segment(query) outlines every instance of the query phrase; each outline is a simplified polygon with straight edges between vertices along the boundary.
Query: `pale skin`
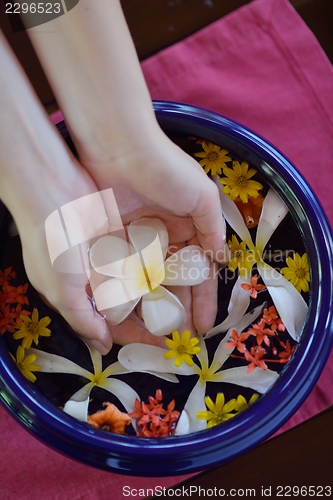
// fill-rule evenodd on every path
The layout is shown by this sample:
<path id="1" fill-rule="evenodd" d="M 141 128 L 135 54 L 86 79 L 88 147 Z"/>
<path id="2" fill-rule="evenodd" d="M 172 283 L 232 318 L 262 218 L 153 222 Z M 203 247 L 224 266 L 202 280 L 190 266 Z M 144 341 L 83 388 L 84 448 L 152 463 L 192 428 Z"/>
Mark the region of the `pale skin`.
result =
<path id="1" fill-rule="evenodd" d="M 13 215 L 22 241 L 24 262 L 31 283 L 77 332 L 104 354 L 116 343 L 143 342 L 164 346 L 164 340 L 153 336 L 145 329 L 138 310 L 119 326 L 108 325 L 94 312 L 86 295 L 87 276 L 57 273 L 52 267 L 46 245 L 44 222 L 48 215 L 66 203 L 91 193 L 112 187 L 125 224 L 144 216 L 161 218 L 168 228 L 170 242 L 175 250 L 187 244 L 199 244 L 222 262 L 228 257 L 218 191 L 197 163 L 169 140 L 157 124 L 149 94 L 131 38 L 118 0 L 80 0 L 77 6 L 65 15 L 44 25 L 27 30 L 59 103 L 79 155 L 79 161 L 75 159 L 52 124 L 5 40 L 0 35 L 0 89 L 0 170 L 1 178 L 0 197 Z M 178 295 L 187 311 L 188 319 L 181 329 L 204 332 L 213 326 L 217 307 L 217 280 L 209 279 L 195 287 L 174 287 L 172 291 Z"/>

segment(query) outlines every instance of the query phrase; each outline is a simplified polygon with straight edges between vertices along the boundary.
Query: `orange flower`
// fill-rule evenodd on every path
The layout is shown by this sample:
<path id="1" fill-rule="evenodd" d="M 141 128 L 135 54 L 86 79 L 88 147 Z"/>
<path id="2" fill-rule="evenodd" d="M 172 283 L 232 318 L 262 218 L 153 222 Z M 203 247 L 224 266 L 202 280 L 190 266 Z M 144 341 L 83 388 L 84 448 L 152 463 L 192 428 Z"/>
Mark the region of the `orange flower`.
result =
<path id="1" fill-rule="evenodd" d="M 264 197 L 259 193 L 258 198 L 253 198 L 252 196 L 248 196 L 248 203 L 243 203 L 239 196 L 235 201 L 235 203 L 242 215 L 243 219 L 245 223 L 248 228 L 253 228 L 257 226 L 260 218 Z"/>
<path id="2" fill-rule="evenodd" d="M 175 410 L 175 400 L 173 400 L 168 404 L 167 409 L 164 409 L 162 403 L 162 390 L 157 390 L 155 394 L 155 398 L 151 396 L 149 398 L 149 404 L 135 400 L 135 411 L 129 414 L 133 418 L 137 419 L 137 425 L 142 428 L 137 432 L 137 436 L 142 437 L 166 437 L 175 433 L 175 426 L 181 413 Z"/>
<path id="3" fill-rule="evenodd" d="M 131 419 L 129 415 L 121 412 L 116 406 L 108 402 L 107 402 L 102 405 L 106 408 L 91 415 L 88 419 L 88 423 L 97 428 L 118 434 L 125 434 L 125 427 L 131 423 Z"/>
<path id="4" fill-rule="evenodd" d="M 1 302 L 12 304 L 17 303 L 24 305 L 23 304 L 29 305 L 28 298 L 24 295 L 27 291 L 28 285 L 28 283 L 24 285 L 20 285 L 16 287 L 10 285 L 7 282 L 3 284 L 2 293 Z"/>
<path id="5" fill-rule="evenodd" d="M 7 331 L 10 332 L 14 333 L 16 324 L 15 325 L 15 320 L 17 316 L 15 310 L 9 306 L 11 305 L 9 304 L 6 305 L 2 307 L 2 311 L 0 313 L 0 333 L 3 334 Z"/>
<path id="6" fill-rule="evenodd" d="M 259 346 L 263 342 L 268 346 L 270 343 L 268 336 L 274 336 L 275 332 L 267 328 L 265 328 L 265 320 L 264 319 L 260 320 L 259 324 L 255 324 L 251 326 L 254 327 L 247 332 L 247 333 L 256 337 L 257 343 Z"/>
<path id="7" fill-rule="evenodd" d="M 281 359 L 282 364 L 283 363 L 285 363 L 289 362 L 290 359 L 294 351 L 295 351 L 296 346 L 295 344 L 292 348 L 290 342 L 289 339 L 285 344 L 281 342 L 281 345 L 286 349 L 278 354 L 278 355 Z"/>
<path id="8" fill-rule="evenodd" d="M 237 348 L 239 352 L 244 353 L 246 348 L 243 342 L 248 339 L 249 335 L 248 332 L 242 333 L 238 336 L 237 330 L 233 329 L 232 330 L 230 336 L 233 340 L 225 344 L 225 348 L 231 348 L 233 347 Z"/>
<path id="9" fill-rule="evenodd" d="M 265 285 L 257 284 L 259 276 L 258 273 L 251 278 L 251 283 L 249 284 L 246 283 L 240 285 L 244 290 L 251 291 L 250 297 L 251 296 L 254 300 L 255 298 L 256 300 L 258 291 L 265 290 L 266 288 L 266 286 Z"/>
<path id="10" fill-rule="evenodd" d="M 5 271 L 0 270 L 0 286 L 2 286 L 6 283 L 8 283 L 12 279 L 16 277 L 16 272 L 12 270 L 12 267 L 9 267 L 4 270 Z"/>
<path id="11" fill-rule="evenodd" d="M 279 317 L 276 310 L 275 306 L 272 306 L 267 309 L 267 308 L 264 309 L 263 318 L 265 321 L 267 325 L 271 326 L 271 330 L 275 331 L 277 330 L 281 331 L 285 331 L 285 327 L 282 321 Z"/>
<path id="12" fill-rule="evenodd" d="M 249 351 L 245 351 L 245 359 L 251 363 L 248 365 L 247 372 L 249 373 L 253 371 L 256 367 L 258 367 L 263 370 L 267 370 L 267 366 L 265 362 L 261 359 L 265 354 L 266 353 L 265 349 L 259 346 L 256 346 L 251 348 L 250 353 Z"/>

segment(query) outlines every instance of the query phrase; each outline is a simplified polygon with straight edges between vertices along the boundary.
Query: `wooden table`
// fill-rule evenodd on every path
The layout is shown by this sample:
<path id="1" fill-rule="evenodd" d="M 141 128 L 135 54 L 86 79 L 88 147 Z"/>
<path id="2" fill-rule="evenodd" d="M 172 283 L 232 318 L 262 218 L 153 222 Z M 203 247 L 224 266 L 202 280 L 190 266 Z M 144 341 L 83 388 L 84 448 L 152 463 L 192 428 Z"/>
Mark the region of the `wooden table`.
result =
<path id="1" fill-rule="evenodd" d="M 331 486 L 333 491 L 333 469 L 332 465 L 333 447 L 333 406 L 321 414 L 293 429 L 259 446 L 254 450 L 231 462 L 198 475 L 183 484 L 184 488 L 199 486 L 206 489 L 221 488 L 233 495 L 232 488 L 240 489 L 236 498 L 247 495 L 246 489 L 255 489 L 256 497 L 263 497 L 261 489 L 272 487 L 271 498 L 277 498 L 277 486 Z M 141 60 L 178 41 L 248 2 L 244 0 L 122 0 L 124 11 Z M 28 75 L 42 102 L 49 112 L 57 110 L 57 104 L 25 32 L 12 33 L 9 22 L 5 15 L 4 2 L 0 2 L 0 18 L 1 26 Z M 316 36 L 333 63 L 333 0 L 290 0 Z M 282 496 L 287 496 L 288 489 L 281 490 Z M 198 494 L 192 494 L 191 498 L 204 498 Z M 325 497 L 324 489 L 321 496 Z"/>

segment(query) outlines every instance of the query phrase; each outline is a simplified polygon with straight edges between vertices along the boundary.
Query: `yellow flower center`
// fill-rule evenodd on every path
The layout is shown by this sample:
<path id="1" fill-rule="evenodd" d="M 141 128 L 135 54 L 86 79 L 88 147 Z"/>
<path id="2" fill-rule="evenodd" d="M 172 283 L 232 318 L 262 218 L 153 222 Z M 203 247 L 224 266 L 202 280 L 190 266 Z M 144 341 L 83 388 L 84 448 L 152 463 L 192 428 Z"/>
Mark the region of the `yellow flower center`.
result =
<path id="1" fill-rule="evenodd" d="M 34 335 L 38 334 L 38 324 L 37 324 L 32 321 L 28 324 L 27 329 L 29 333 L 29 334 Z"/>
<path id="2" fill-rule="evenodd" d="M 219 156 L 217 152 L 215 151 L 210 151 L 207 156 L 207 159 L 212 162 L 214 162 L 218 160 L 219 158 Z"/>
<path id="3" fill-rule="evenodd" d="M 296 276 L 300 279 L 304 279 L 306 275 L 306 273 L 304 269 L 302 268 L 298 268 L 295 272 Z"/>
<path id="4" fill-rule="evenodd" d="M 247 181 L 246 177 L 242 175 L 238 175 L 237 178 L 236 182 L 238 186 L 244 187 L 247 183 Z"/>

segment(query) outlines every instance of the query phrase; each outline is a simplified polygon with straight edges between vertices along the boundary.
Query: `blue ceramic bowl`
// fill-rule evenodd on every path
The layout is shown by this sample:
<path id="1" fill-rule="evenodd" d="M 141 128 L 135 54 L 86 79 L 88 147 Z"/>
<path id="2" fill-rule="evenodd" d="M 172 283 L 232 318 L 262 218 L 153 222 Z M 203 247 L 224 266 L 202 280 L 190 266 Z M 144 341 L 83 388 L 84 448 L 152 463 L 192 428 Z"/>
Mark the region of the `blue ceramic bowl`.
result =
<path id="1" fill-rule="evenodd" d="M 254 166 L 283 199 L 290 210 L 304 240 L 312 273 L 308 315 L 302 336 L 292 360 L 286 367 L 273 387 L 243 414 L 219 426 L 191 435 L 161 439 L 145 439 L 102 432 L 88 425 L 75 420 L 56 407 L 28 382 L 14 366 L 4 343 L 0 338 L 0 399 L 12 415 L 33 435 L 54 449 L 87 464 L 113 472 L 143 476 L 163 476 L 190 473 L 221 464 L 240 455 L 266 439 L 285 423 L 300 406 L 313 388 L 324 366 L 332 347 L 333 335 L 332 319 L 333 315 L 333 249 L 332 234 L 321 205 L 302 176 L 290 162 L 270 144 L 239 124 L 219 115 L 197 107 L 167 102 L 154 102 L 158 122 L 166 132 L 183 133 L 204 139 L 230 149 Z"/>

